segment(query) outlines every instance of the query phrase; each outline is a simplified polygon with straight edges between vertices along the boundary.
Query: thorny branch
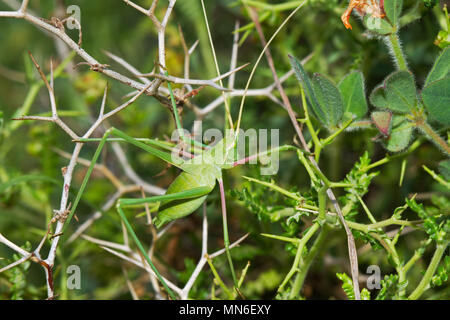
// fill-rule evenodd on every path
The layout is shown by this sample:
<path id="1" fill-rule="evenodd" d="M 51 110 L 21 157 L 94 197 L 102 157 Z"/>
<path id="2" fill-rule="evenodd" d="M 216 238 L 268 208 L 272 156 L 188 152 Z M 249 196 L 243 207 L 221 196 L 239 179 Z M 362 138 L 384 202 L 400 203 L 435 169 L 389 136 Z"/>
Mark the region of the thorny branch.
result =
<path id="1" fill-rule="evenodd" d="M 50 249 L 46 259 L 41 259 L 39 253 L 46 239 L 46 234 L 35 251 L 31 254 L 21 249 L 2 236 L 0 240 L 5 244 L 23 256 L 21 263 L 29 258 L 43 266 L 46 274 L 47 282 L 47 294 L 49 299 L 54 298 L 54 292 L 52 272 L 60 236 L 66 219 L 55 219 L 56 226 Z M 101 65 L 69 37 L 65 34 L 64 29 L 52 25 L 28 13 L 27 9 L 29 1 L 24 0 L 19 10 L 12 12 L 0 12 L 0 17 L 9 17 L 23 19 L 32 23 L 57 36 L 80 55 L 87 62 L 92 66 Z M 98 118 L 86 132 L 82 138 L 89 138 L 94 132 L 105 120 L 126 108 L 138 99 L 143 93 L 148 91 L 152 85 L 152 83 L 142 85 L 113 71 L 101 68 L 97 70 L 111 77 L 127 84 L 139 90 L 140 91 L 122 105 L 105 114 L 104 112 L 105 104 L 106 90 Z M 53 68 L 51 64 L 51 74 L 49 82 L 34 57 L 30 54 L 32 60 L 47 88 L 49 94 L 52 116 L 48 117 L 23 116 L 15 120 L 34 120 L 49 121 L 54 123 L 61 127 L 73 140 L 78 140 L 80 137 L 59 118 L 54 93 Z M 71 155 L 69 164 L 63 171 L 64 182 L 59 210 L 54 211 L 58 213 L 67 212 L 67 207 L 70 187 L 74 170 L 83 144 L 77 142 Z M 169 8 L 167 16 L 167 20 L 170 15 L 172 8 Z M 153 94 L 159 88 L 155 88 Z M 13 266 L 19 263 L 16 261 Z"/>
<path id="2" fill-rule="evenodd" d="M 349 256 L 355 299 L 360 300 L 359 280 L 358 259 L 355 242 L 354 238 L 351 231 L 346 222 L 339 204 L 331 188 L 328 188 L 326 192 L 337 213 L 347 235 Z M 265 52 L 268 63 L 273 75 L 276 86 L 282 98 L 283 104 L 288 112 L 292 123 L 299 138 L 300 138 L 301 144 L 304 150 L 311 154 L 311 151 L 307 144 L 302 131 L 299 125 L 288 97 L 285 92 L 279 79 L 278 78 L 269 46 Z M 256 13 L 255 9 L 251 8 L 248 10 L 255 25 L 263 46 L 265 47 L 267 43 Z M 309 159 L 319 172 L 320 169 L 313 155 L 309 155 Z"/>
<path id="3" fill-rule="evenodd" d="M 31 58 L 49 94 L 51 113 L 50 117 L 24 115 L 13 120 L 47 121 L 54 123 L 62 129 L 75 143 L 74 149 L 70 154 L 58 151 L 61 155 L 69 159 L 69 164 L 63 168 L 63 187 L 59 209 L 54 210 L 55 215 L 50 222 L 56 224 L 47 258 L 41 258 L 40 252 L 47 239 L 48 233 L 43 237 L 38 246 L 33 252 L 27 252 L 4 237 L 0 234 L 0 242 L 4 244 L 20 254 L 23 258 L 0 270 L 2 272 L 19 264 L 31 259 L 44 267 L 47 281 L 47 293 L 49 300 L 54 297 L 53 277 L 52 272 L 59 242 L 65 222 L 63 215 L 68 209 L 69 191 L 77 162 L 86 165 L 90 162 L 79 157 L 84 144 L 77 141 L 81 138 L 89 138 L 109 118 L 131 105 L 143 94 L 153 96 L 159 100 L 167 99 L 168 90 L 162 86 L 164 80 L 183 84 L 189 89 L 192 85 L 211 86 L 219 90 L 229 91 L 229 89 L 218 86 L 214 83 L 232 75 L 244 67 L 234 68 L 228 72 L 214 79 L 208 80 L 191 80 L 187 71 L 186 78 L 163 75 L 153 72 L 144 76 L 124 60 L 109 53 L 107 55 L 130 71 L 140 82 L 131 79 L 111 69 L 106 65 L 101 63 L 86 52 L 81 46 L 81 41 L 77 42 L 73 41 L 65 32 L 62 21 L 56 18 L 49 21 L 36 16 L 28 10 L 29 0 L 24 0 L 17 11 L 0 11 L 0 17 L 22 19 L 42 29 L 51 35 L 59 39 L 78 54 L 92 70 L 98 72 L 138 90 L 132 94 L 128 101 L 109 112 L 105 113 L 105 108 L 107 89 L 105 91 L 98 118 L 84 134 L 80 136 L 76 133 L 59 117 L 54 91 L 53 66 L 51 62 L 49 82 L 37 61 L 30 53 Z M 123 151 L 118 143 L 112 143 L 113 149 L 126 175 L 135 185 L 124 186 L 105 165 L 99 165 L 95 168 L 104 173 L 117 188 L 117 192 L 109 198 L 102 207 L 102 211 L 109 210 L 122 195 L 129 192 L 134 192 L 142 189 L 151 194 L 163 194 L 165 190 L 147 183 L 136 174 L 128 162 Z M 176 0 L 170 0 L 162 21 L 158 20 L 154 14 L 158 1 L 154 1 L 148 11 L 144 12 L 151 19 L 158 31 L 158 48 L 159 64 L 161 72 L 166 69 L 165 54 L 165 29 L 175 4 Z M 72 241 L 82 234 L 95 220 L 101 218 L 101 211 L 97 211 L 79 227 L 68 241 Z M 124 2 L 143 12 L 142 8 L 129 1 Z M 187 52 L 188 57 L 195 51 L 196 43 Z M 6 0 L 9 5 L 14 6 L 16 1 Z M 164 234 L 165 230 L 156 235 L 155 240 Z M 147 80 L 146 76 L 154 77 L 153 81 Z M 185 290 L 182 296 L 187 296 L 189 290 Z"/>
<path id="4" fill-rule="evenodd" d="M 235 32 L 232 51 L 229 71 L 213 79 L 207 80 L 199 80 L 191 79 L 189 66 L 190 58 L 197 46 L 198 40 L 188 47 L 180 31 L 185 58 L 183 78 L 163 74 L 166 69 L 165 30 L 175 4 L 177 0 L 170 0 L 161 21 L 154 15 L 159 0 L 154 0 L 148 10 L 128 0 L 122 0 L 128 5 L 147 16 L 153 23 L 158 33 L 158 64 L 160 72 L 142 73 L 125 60 L 109 52 L 105 54 L 128 71 L 135 80 L 111 69 L 108 65 L 102 64 L 83 49 L 80 42 L 75 42 L 65 33 L 64 29 L 44 19 L 38 17 L 28 9 L 29 0 L 23 0 L 17 11 L 0 11 L 0 17 L 22 19 L 40 28 L 75 52 L 94 71 L 116 80 L 136 90 L 130 93 L 126 102 L 109 112 L 105 113 L 107 89 L 105 91 L 98 117 L 88 130 L 81 136 L 76 133 L 59 118 L 54 92 L 53 67 L 51 63 L 51 74 L 49 82 L 34 57 L 30 55 L 48 91 L 52 115 L 47 117 L 23 115 L 15 120 L 35 120 L 52 122 L 61 128 L 75 142 L 73 152 L 56 151 L 63 157 L 69 159 L 69 163 L 63 170 L 63 186 L 59 208 L 55 213 L 63 213 L 68 210 L 69 192 L 76 164 L 87 166 L 91 163 L 79 156 L 84 143 L 76 142 L 81 138 L 88 138 L 105 125 L 106 120 L 131 105 L 143 94 L 154 97 L 164 103 L 168 103 L 168 89 L 163 86 L 164 81 L 179 83 L 190 93 L 194 86 L 211 86 L 224 93 L 202 108 L 190 100 L 184 101 L 195 113 L 198 121 L 213 111 L 231 97 L 254 96 L 265 96 L 288 111 L 297 133 L 305 150 L 309 150 L 283 88 L 281 84 L 294 74 L 292 70 L 278 78 L 274 71 L 274 82 L 265 88 L 249 89 L 236 89 L 234 84 L 236 72 L 246 66 L 237 67 L 239 33 Z M 147 183 L 133 170 L 118 142 L 113 142 L 112 148 L 126 176 L 133 184 L 125 184 L 109 169 L 104 165 L 97 165 L 95 169 L 104 174 L 116 188 L 116 192 L 108 198 L 99 211 L 94 212 L 69 238 L 68 243 L 80 237 L 98 244 L 104 249 L 113 254 L 144 269 L 148 272 L 157 297 L 164 298 L 155 279 L 153 271 L 137 252 L 133 252 L 128 243 L 127 232 L 123 232 L 124 244 L 119 244 L 93 238 L 84 234 L 88 228 L 106 212 L 113 207 L 117 200 L 125 194 L 143 190 L 147 193 L 161 195 L 165 190 Z M 54 295 L 52 272 L 62 229 L 64 225 L 64 219 L 55 219 L 56 226 L 47 259 L 41 258 L 40 252 L 48 236 L 43 237 L 36 249 L 32 253 L 24 250 L 0 234 L 0 242 L 20 254 L 22 258 L 0 270 L 2 272 L 29 260 L 36 262 L 43 266 L 46 274 L 48 299 L 52 299 Z M 208 224 L 205 209 L 203 210 L 202 251 L 201 256 L 190 278 L 182 289 L 165 278 L 167 285 L 176 292 L 181 299 L 188 299 L 190 290 L 207 261 Z M 174 224 L 172 223 L 158 233 L 152 231 L 153 239 L 149 255 L 153 258 L 153 249 L 156 242 Z M 228 77 L 228 88 L 217 85 L 216 82 Z M 339 214 L 340 210 L 330 189 L 329 195 Z M 238 245 L 248 236 L 246 235 L 230 245 L 230 249 Z M 211 259 L 224 253 L 224 249 L 209 255 Z M 131 282 L 127 279 L 127 284 L 134 298 L 139 298 L 133 292 Z M 281 95 L 281 101 L 273 94 L 276 89 Z M 273 70 L 269 51 L 267 50 L 269 64 Z M 2 0 L 12 5 L 15 0 Z M 312 55 L 304 59 L 301 63 L 306 63 Z M 235 31 L 239 30 L 239 24 L 236 22 Z"/>

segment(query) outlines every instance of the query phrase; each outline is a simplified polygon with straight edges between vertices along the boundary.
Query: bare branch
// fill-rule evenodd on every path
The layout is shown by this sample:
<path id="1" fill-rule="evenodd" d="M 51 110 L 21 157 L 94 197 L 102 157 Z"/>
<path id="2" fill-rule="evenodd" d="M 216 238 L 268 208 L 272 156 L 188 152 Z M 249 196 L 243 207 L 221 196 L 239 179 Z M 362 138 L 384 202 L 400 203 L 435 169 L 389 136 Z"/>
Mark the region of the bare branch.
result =
<path id="1" fill-rule="evenodd" d="M 28 260 L 32 257 L 32 254 L 28 254 L 30 255 L 24 256 L 18 260 L 0 269 L 0 273 L 4 272 L 14 267 L 23 263 Z"/>
<path id="2" fill-rule="evenodd" d="M 107 247 L 101 246 L 99 247 L 101 248 L 124 260 L 129 262 L 139 267 L 144 269 L 148 272 L 152 273 L 155 276 L 153 269 L 145 262 L 131 258 L 125 255 Z M 173 290 L 179 295 L 181 295 L 182 290 L 170 281 L 164 277 L 162 277 L 163 279 L 166 283 L 169 288 Z"/>
<path id="3" fill-rule="evenodd" d="M 155 73 L 141 74 L 135 75 L 138 77 L 152 77 L 177 84 L 181 84 L 200 85 L 210 86 L 218 90 L 223 91 L 230 91 L 229 89 L 216 84 L 215 82 L 217 82 L 233 74 L 234 73 L 239 71 L 249 65 L 248 63 L 229 71 L 226 73 L 214 78 L 209 80 L 205 80 L 189 79 L 163 75 Z"/>
<path id="4" fill-rule="evenodd" d="M 22 3 L 21 8 L 20 6 L 19 12 L 25 13 L 27 9 L 29 2 L 29 0 L 23 0 Z"/>
<path id="5" fill-rule="evenodd" d="M 106 55 L 123 67 L 134 75 L 139 74 L 141 73 L 134 67 L 122 58 L 107 51 L 104 51 Z M 146 85 L 150 83 L 150 80 L 145 77 L 137 77 Z"/>
<path id="6" fill-rule="evenodd" d="M 21 255 L 23 256 L 27 256 L 31 254 L 18 246 L 6 238 L 0 233 L 0 242 L 4 244 Z"/>
<path id="7" fill-rule="evenodd" d="M 125 278 L 126 280 L 127 286 L 134 301 L 135 300 L 139 300 L 139 298 L 130 280 L 129 279 L 128 274 L 125 268 L 122 265 L 122 270 Z"/>
<path id="8" fill-rule="evenodd" d="M 88 241 L 96 244 L 102 247 L 106 247 L 111 248 L 122 251 L 128 253 L 132 252 L 128 245 L 119 244 L 112 242 L 103 240 L 88 236 L 89 235 L 81 235 L 82 238 Z"/>

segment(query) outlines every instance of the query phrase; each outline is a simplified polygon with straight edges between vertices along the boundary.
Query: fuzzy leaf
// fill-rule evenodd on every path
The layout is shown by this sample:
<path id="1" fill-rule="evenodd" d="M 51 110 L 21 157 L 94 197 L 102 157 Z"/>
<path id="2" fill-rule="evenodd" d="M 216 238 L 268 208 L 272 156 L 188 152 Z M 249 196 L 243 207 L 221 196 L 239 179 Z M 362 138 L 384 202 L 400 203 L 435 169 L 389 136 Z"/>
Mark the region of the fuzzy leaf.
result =
<path id="1" fill-rule="evenodd" d="M 377 34 L 382 35 L 387 35 L 395 32 L 395 28 L 385 19 L 376 17 L 374 17 L 370 14 L 366 14 L 363 19 L 363 23 L 366 28 L 370 31 Z"/>
<path id="2" fill-rule="evenodd" d="M 319 103 L 321 109 L 325 115 L 325 124 L 329 126 L 335 126 L 339 123 L 342 118 L 343 114 L 343 104 L 341 96 L 339 90 L 331 80 L 324 76 L 319 74 L 315 74 L 312 80 L 312 84 L 315 96 L 316 96 Z"/>
<path id="3" fill-rule="evenodd" d="M 410 142 L 412 137 L 413 129 L 412 123 L 406 120 L 406 118 L 402 116 L 397 115 L 393 117 L 392 124 L 392 129 L 389 137 L 385 145 L 387 150 L 391 152 L 399 152 L 407 148 Z"/>
<path id="4" fill-rule="evenodd" d="M 397 27 L 398 25 L 399 18 L 401 13 L 403 4 L 403 0 L 387 0 L 389 1 L 384 1 L 384 10 L 386 14 L 386 16 L 394 27 Z"/>
<path id="5" fill-rule="evenodd" d="M 388 103 L 388 107 L 390 110 L 405 113 L 412 111 L 416 106 L 416 90 L 415 86 L 414 79 L 411 73 L 407 71 L 399 71 L 394 73 L 387 77 L 385 81 L 385 96 Z"/>
<path id="6" fill-rule="evenodd" d="M 373 105 L 378 108 L 386 109 L 388 105 L 388 103 L 385 96 L 383 83 L 374 89 L 370 95 L 369 99 L 372 104 Z"/>
<path id="7" fill-rule="evenodd" d="M 396 112 L 407 113 L 416 107 L 417 100 L 416 95 L 416 90 L 414 80 L 412 74 L 408 71 L 397 71 L 388 76 L 381 85 L 377 86 L 372 92 L 370 96 L 370 102 L 377 108 L 389 109 Z"/>
<path id="8" fill-rule="evenodd" d="M 312 111 L 313 115 L 323 124 L 327 125 L 327 119 L 326 115 L 323 110 L 322 110 L 314 93 L 313 87 L 310 79 L 307 73 L 304 69 L 300 62 L 293 56 L 289 55 L 290 62 L 293 69 L 297 78 L 301 84 L 305 93 L 307 100 L 309 106 Z"/>
<path id="9" fill-rule="evenodd" d="M 356 115 L 357 119 L 362 118 L 367 112 L 368 107 L 365 95 L 364 84 L 364 77 L 361 72 L 357 71 L 349 74 L 339 83 L 339 87 L 344 105 L 344 114 L 350 113 Z"/>
<path id="10" fill-rule="evenodd" d="M 421 94 L 423 102 L 430 116 L 435 120 L 445 125 L 450 125 L 450 77 L 447 77 L 440 80 L 435 81 L 424 88 Z"/>
<path id="11" fill-rule="evenodd" d="M 450 47 L 445 48 L 440 55 L 436 60 L 425 82 L 424 87 L 428 86 L 430 84 L 435 81 L 442 79 L 450 75 Z"/>
<path id="12" fill-rule="evenodd" d="M 371 115 L 372 120 L 374 124 L 383 136 L 388 137 L 390 133 L 392 125 L 392 113 L 388 111 L 376 111 L 378 112 L 373 112 Z"/>

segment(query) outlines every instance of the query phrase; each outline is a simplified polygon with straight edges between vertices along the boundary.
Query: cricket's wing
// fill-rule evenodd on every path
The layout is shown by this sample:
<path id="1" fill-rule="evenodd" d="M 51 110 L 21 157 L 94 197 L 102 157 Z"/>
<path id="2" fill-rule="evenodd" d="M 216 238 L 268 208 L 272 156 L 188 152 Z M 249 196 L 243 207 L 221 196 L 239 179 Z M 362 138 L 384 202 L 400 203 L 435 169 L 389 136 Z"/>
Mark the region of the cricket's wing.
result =
<path id="1" fill-rule="evenodd" d="M 159 211 L 154 220 L 155 227 L 159 228 L 170 221 L 184 217 L 194 212 L 205 201 L 207 196 L 213 189 L 215 185 L 215 180 L 214 176 L 206 174 L 193 174 L 186 172 L 182 172 L 173 182 L 169 187 L 166 193 L 166 195 L 192 190 L 199 190 L 197 197 L 182 198 L 162 201 L 159 207 Z"/>

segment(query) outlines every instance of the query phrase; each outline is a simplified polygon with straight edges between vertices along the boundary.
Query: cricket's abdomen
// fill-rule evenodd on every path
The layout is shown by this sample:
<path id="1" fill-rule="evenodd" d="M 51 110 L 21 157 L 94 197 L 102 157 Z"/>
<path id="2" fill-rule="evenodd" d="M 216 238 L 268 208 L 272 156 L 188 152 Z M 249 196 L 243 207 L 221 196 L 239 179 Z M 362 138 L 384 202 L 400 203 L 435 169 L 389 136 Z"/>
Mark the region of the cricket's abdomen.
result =
<path id="1" fill-rule="evenodd" d="M 194 198 L 166 201 L 162 201 L 160 205 L 158 214 L 154 220 L 154 224 L 159 228 L 170 221 L 184 217 L 192 213 L 201 206 L 201 205 L 206 199 L 209 192 L 212 191 L 215 185 L 215 177 L 200 169 L 198 174 L 194 174 L 183 172 L 174 180 L 167 190 L 166 194 L 170 194 L 178 192 L 190 190 L 199 187 L 209 187 L 210 189 L 206 195 Z"/>

